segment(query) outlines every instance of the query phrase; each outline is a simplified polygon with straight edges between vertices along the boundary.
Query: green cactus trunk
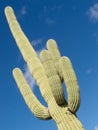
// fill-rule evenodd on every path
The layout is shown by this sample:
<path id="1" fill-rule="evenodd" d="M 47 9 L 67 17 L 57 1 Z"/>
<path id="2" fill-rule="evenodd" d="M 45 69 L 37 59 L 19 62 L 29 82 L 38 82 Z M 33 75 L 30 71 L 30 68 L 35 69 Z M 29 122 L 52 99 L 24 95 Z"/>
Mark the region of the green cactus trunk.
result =
<path id="1" fill-rule="evenodd" d="M 26 37 L 22 31 L 20 26 L 17 21 L 13 11 L 11 7 L 6 7 L 5 12 L 5 13 L 9 26 L 18 46 L 23 57 L 27 64 L 32 75 L 35 79 L 42 95 L 47 104 L 48 108 L 47 108 L 40 103 L 32 91 L 27 82 L 25 79 L 23 74 L 19 68 L 15 68 L 13 71 L 13 75 L 21 93 L 26 103 L 33 114 L 38 118 L 45 120 L 53 119 L 55 122 L 58 128 L 58 130 L 84 130 L 84 129 L 81 123 L 78 119 L 76 115 L 76 113 L 80 105 L 80 93 L 78 84 L 76 76 L 72 66 L 71 62 L 68 57 L 61 57 L 59 50 L 55 41 L 51 39 L 47 41 L 47 50 L 43 50 L 40 54 L 40 60 L 38 57 L 34 49 L 31 45 L 29 41 Z M 68 102 L 65 98 L 64 93 L 62 86 L 62 83 L 64 80 L 66 87 L 66 88 L 68 95 Z"/>

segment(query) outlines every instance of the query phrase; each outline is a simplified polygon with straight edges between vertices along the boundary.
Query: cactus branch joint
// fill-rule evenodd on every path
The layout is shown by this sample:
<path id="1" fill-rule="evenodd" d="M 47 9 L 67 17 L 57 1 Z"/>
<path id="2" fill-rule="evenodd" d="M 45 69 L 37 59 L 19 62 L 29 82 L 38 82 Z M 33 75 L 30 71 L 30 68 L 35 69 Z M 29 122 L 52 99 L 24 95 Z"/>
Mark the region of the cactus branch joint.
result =
<path id="1" fill-rule="evenodd" d="M 77 80 L 76 75 L 72 66 L 72 64 L 69 58 L 65 56 L 61 56 L 57 44 L 55 40 L 51 39 L 48 40 L 46 45 L 47 49 L 41 51 L 40 56 L 40 58 L 38 58 L 37 54 L 33 47 L 31 45 L 28 39 L 25 35 L 20 26 L 17 20 L 13 10 L 11 7 L 7 6 L 5 9 L 5 13 L 9 26 L 10 29 L 18 47 L 23 57 L 29 68 L 30 72 L 35 79 L 37 84 L 44 99 L 47 104 L 48 107 L 43 106 L 34 94 L 28 84 L 22 72 L 19 68 L 15 68 L 13 71 L 13 75 L 19 89 L 27 105 L 31 111 L 37 118 L 45 120 L 53 119 L 54 120 L 56 125 L 57 125 L 58 130 L 84 130 L 83 126 L 76 115 L 76 113 L 80 105 L 80 93 L 79 86 Z M 65 83 L 66 89 L 68 96 L 68 100 L 65 99 L 64 92 L 62 85 L 63 81 Z"/>

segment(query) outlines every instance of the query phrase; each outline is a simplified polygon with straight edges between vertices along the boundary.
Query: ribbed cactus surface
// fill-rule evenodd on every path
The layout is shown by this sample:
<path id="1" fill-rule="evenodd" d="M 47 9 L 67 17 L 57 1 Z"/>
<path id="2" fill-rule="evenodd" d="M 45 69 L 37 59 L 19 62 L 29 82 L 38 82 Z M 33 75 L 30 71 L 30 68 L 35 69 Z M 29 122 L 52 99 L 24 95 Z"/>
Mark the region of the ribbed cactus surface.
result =
<path id="1" fill-rule="evenodd" d="M 34 77 L 42 95 L 47 104 L 47 108 L 40 103 L 29 86 L 22 72 L 19 68 L 15 68 L 13 71 L 13 75 L 21 93 L 26 103 L 33 114 L 37 117 L 44 120 L 50 119 L 54 120 L 58 128 L 58 130 L 84 130 L 84 129 L 81 123 L 76 116 L 76 111 L 78 110 L 80 103 L 80 95 L 79 88 L 76 76 L 72 66 L 71 62 L 68 57 L 63 57 L 61 56 L 56 43 L 53 39 L 48 40 L 47 43 L 47 48 L 46 50 L 42 50 L 40 54 L 40 60 L 38 57 L 34 49 L 31 45 L 29 41 L 21 29 L 21 28 L 17 21 L 12 8 L 10 7 L 6 7 L 5 9 L 5 13 L 10 29 L 24 59 L 27 64 L 32 75 Z M 62 86 L 62 82 L 66 83 L 65 84 L 68 96 L 68 102 L 65 98 L 64 93 Z"/>

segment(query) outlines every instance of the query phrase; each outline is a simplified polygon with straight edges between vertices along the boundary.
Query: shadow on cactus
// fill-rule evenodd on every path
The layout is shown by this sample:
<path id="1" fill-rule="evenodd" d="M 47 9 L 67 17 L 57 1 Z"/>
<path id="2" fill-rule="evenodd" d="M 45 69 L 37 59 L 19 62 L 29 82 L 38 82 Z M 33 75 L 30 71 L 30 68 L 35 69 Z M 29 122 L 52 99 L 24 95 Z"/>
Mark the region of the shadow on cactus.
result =
<path id="1" fill-rule="evenodd" d="M 37 117 L 44 120 L 53 119 L 55 122 L 58 128 L 58 130 L 84 130 L 83 126 L 79 120 L 76 115 L 76 111 L 78 110 L 80 103 L 80 93 L 78 84 L 77 79 L 70 60 L 69 58 L 64 56 L 64 57 L 61 56 L 56 43 L 53 39 L 51 39 L 47 41 L 47 50 L 43 50 L 40 54 L 40 60 L 38 57 L 34 49 L 31 45 L 29 41 L 21 29 L 21 28 L 17 21 L 12 8 L 8 6 L 8 7 L 5 8 L 5 13 L 10 29 L 24 59 L 27 64 L 32 75 L 35 79 L 42 95 L 47 104 L 47 108 L 40 103 L 32 91 L 24 77 L 22 72 L 19 68 L 15 68 L 13 71 L 13 75 L 21 93 L 26 103 L 33 114 Z M 64 92 L 62 86 L 62 82 L 64 81 L 65 83 L 68 96 L 68 101 L 66 100 L 64 96 Z"/>

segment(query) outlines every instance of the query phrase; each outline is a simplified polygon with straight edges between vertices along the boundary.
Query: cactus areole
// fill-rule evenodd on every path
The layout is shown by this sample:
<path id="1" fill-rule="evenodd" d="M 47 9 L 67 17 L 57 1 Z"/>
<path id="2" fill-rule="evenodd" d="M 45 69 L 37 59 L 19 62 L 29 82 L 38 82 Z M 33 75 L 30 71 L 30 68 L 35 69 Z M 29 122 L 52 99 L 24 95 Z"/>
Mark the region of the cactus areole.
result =
<path id="1" fill-rule="evenodd" d="M 80 105 L 80 94 L 79 87 L 75 73 L 70 60 L 68 57 L 64 56 L 62 57 L 59 52 L 58 47 L 55 40 L 51 39 L 50 38 L 47 42 L 47 48 L 46 50 L 42 50 L 40 54 L 40 60 L 38 57 L 36 52 L 23 32 L 19 24 L 18 23 L 13 10 L 11 7 L 7 6 L 5 9 L 5 13 L 9 26 L 10 29 L 19 49 L 24 59 L 27 64 L 30 71 L 33 77 L 34 77 L 42 95 L 48 107 L 43 106 L 34 94 L 28 84 L 22 72 L 19 68 L 15 68 L 13 71 L 13 75 L 21 93 L 26 103 L 33 114 L 38 118 L 45 120 L 53 119 L 55 122 L 57 126 L 58 130 L 84 130 L 84 129 L 81 123 L 78 118 L 77 119 L 76 113 Z M 66 88 L 66 89 L 68 96 L 68 100 L 65 99 L 64 92 L 62 86 L 62 82 L 64 81 Z"/>

